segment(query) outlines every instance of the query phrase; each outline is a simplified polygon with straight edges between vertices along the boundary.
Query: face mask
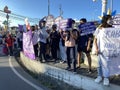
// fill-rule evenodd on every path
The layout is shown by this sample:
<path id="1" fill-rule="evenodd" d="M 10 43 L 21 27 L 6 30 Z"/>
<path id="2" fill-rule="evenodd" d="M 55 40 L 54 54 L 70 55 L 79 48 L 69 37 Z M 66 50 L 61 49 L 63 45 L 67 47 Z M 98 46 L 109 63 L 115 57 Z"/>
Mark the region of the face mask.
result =
<path id="1" fill-rule="evenodd" d="M 107 24 L 112 25 L 112 20 L 109 19 L 107 22 Z"/>

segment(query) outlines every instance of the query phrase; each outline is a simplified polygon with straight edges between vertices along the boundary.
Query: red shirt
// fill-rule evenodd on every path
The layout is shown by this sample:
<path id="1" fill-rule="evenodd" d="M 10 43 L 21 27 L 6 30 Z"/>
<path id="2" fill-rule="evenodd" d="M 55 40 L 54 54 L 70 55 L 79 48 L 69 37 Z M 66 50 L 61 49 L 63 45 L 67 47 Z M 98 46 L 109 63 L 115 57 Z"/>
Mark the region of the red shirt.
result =
<path id="1" fill-rule="evenodd" d="M 7 47 L 12 46 L 13 46 L 13 44 L 15 40 L 14 38 L 10 37 L 9 37 L 5 39 L 5 41 L 7 45 Z"/>

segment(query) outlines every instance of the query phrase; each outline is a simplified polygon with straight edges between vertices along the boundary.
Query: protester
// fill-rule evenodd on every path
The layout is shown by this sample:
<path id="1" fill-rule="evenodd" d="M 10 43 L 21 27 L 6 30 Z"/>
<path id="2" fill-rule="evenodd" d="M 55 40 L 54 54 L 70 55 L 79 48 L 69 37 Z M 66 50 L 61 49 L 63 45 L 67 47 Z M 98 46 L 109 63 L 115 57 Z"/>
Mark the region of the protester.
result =
<path id="1" fill-rule="evenodd" d="M 91 72 L 91 60 L 90 51 L 91 39 L 92 39 L 91 35 L 81 35 L 81 29 L 80 32 L 79 30 L 80 34 L 77 41 L 78 41 L 78 45 L 77 49 L 78 53 L 78 60 L 77 58 L 78 63 L 77 61 L 78 66 L 76 67 L 80 68 L 80 65 L 82 57 L 82 55 L 83 51 L 86 55 L 88 60 L 89 70 L 88 70 L 90 74 Z M 80 25 L 78 26 L 80 30 L 81 27 L 80 26 L 88 21 L 84 18 L 83 18 L 81 19 L 80 20 Z"/>
<path id="2" fill-rule="evenodd" d="M 19 31 L 17 34 L 17 37 L 18 45 L 21 51 L 23 50 L 23 31 Z"/>
<path id="3" fill-rule="evenodd" d="M 13 54 L 13 47 L 15 39 L 10 35 L 12 34 L 7 34 L 7 37 L 5 38 L 5 42 L 9 52 L 9 55 L 12 56 Z"/>
<path id="4" fill-rule="evenodd" d="M 99 44 L 102 43 L 102 40 L 98 39 L 103 36 L 101 34 L 100 36 L 100 31 L 104 29 L 104 28 L 108 28 L 112 27 L 110 20 L 111 20 L 111 16 L 110 15 L 106 15 L 104 16 L 103 16 L 102 20 L 102 24 L 97 28 L 94 34 L 95 38 L 94 39 L 94 44 L 96 49 L 96 53 L 98 56 L 98 66 L 97 70 L 98 74 L 97 79 L 96 77 L 95 82 L 99 83 L 100 82 L 102 81 L 102 77 L 103 79 L 103 85 L 109 85 L 109 70 L 108 65 L 110 57 L 107 56 L 107 58 L 102 52 L 102 46 Z"/>
<path id="5" fill-rule="evenodd" d="M 15 41 L 14 42 L 14 50 L 17 49 L 17 43 L 18 45 L 17 40 L 16 36 L 14 36 L 14 37 Z"/>
<path id="6" fill-rule="evenodd" d="M 64 34 L 64 32 L 61 28 L 61 30 L 59 30 L 59 38 L 60 36 L 59 44 L 59 48 L 61 60 L 60 63 L 65 63 L 67 59 L 66 53 L 65 50 L 66 50 L 65 47 Z"/>
<path id="7" fill-rule="evenodd" d="M 45 25 L 46 25 L 46 21 L 42 20 L 44 21 L 40 21 L 39 24 L 40 29 L 38 31 L 39 36 L 40 48 L 39 58 L 41 62 L 43 62 L 47 61 L 46 56 L 46 41 L 49 36 L 48 32 L 47 34 L 47 29 Z"/>
<path id="8" fill-rule="evenodd" d="M 64 39 L 65 41 L 66 50 L 67 58 L 67 62 L 68 68 L 67 66 L 66 70 L 70 70 L 73 69 L 74 71 L 75 73 L 76 71 L 76 60 L 77 62 L 76 58 L 75 47 L 75 41 L 77 38 L 77 34 L 75 29 L 71 30 L 66 30 L 65 35 L 66 35 Z M 71 61 L 73 65 L 73 68 L 71 66 Z M 72 52 L 72 54 L 69 53 Z M 72 56 L 72 61 L 71 59 Z"/>
<path id="9" fill-rule="evenodd" d="M 59 47 L 59 38 L 60 40 L 57 30 L 57 25 L 55 24 L 53 25 L 52 26 L 52 30 L 50 34 L 50 39 L 51 51 L 52 57 L 54 60 L 55 63 L 57 60 L 58 51 Z"/>
<path id="10" fill-rule="evenodd" d="M 32 39 L 34 50 L 36 59 L 38 56 L 38 29 L 36 25 L 36 27 L 34 26 L 31 27 L 32 33 Z"/>
<path id="11" fill-rule="evenodd" d="M 46 47 L 46 56 L 47 60 L 53 59 L 51 57 L 51 52 L 50 41 L 50 37 L 47 38 Z M 50 36 L 51 31 L 52 30 L 47 27 L 47 32 Z"/>

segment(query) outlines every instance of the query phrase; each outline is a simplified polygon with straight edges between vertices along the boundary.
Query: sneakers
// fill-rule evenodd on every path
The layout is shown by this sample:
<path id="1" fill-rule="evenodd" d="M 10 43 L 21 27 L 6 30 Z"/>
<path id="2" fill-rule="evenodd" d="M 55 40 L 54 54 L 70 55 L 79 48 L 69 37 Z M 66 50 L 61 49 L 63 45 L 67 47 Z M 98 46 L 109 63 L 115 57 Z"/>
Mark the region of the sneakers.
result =
<path id="1" fill-rule="evenodd" d="M 61 64 L 66 63 L 66 61 L 60 61 Z"/>
<path id="2" fill-rule="evenodd" d="M 104 78 L 103 83 L 103 85 L 108 86 L 109 84 L 109 79 L 108 78 Z M 100 83 L 102 81 L 102 77 L 100 76 L 98 76 L 95 80 L 96 83 Z"/>
<path id="3" fill-rule="evenodd" d="M 108 86 L 109 84 L 109 79 L 108 78 L 104 78 L 103 83 L 103 85 Z"/>
<path id="4" fill-rule="evenodd" d="M 102 77 L 100 76 L 98 76 L 95 80 L 96 83 L 100 83 L 102 81 Z"/>
<path id="5" fill-rule="evenodd" d="M 89 68 L 88 73 L 91 74 L 92 72 L 91 68 L 90 70 Z"/>

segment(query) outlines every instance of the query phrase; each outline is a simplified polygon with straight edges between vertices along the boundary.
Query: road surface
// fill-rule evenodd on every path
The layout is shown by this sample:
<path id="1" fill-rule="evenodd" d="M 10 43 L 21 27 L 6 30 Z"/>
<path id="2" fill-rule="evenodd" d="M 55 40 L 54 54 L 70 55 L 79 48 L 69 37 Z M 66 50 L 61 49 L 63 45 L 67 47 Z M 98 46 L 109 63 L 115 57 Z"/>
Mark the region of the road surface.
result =
<path id="1" fill-rule="evenodd" d="M 39 82 L 34 79 L 24 71 L 16 61 L 14 58 L 15 57 L 10 57 L 6 56 L 8 57 L 0 57 L 0 90 L 49 90 L 41 85 L 40 84 Z"/>

